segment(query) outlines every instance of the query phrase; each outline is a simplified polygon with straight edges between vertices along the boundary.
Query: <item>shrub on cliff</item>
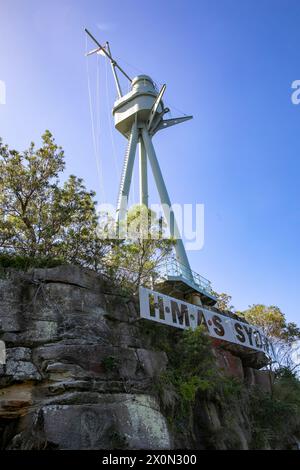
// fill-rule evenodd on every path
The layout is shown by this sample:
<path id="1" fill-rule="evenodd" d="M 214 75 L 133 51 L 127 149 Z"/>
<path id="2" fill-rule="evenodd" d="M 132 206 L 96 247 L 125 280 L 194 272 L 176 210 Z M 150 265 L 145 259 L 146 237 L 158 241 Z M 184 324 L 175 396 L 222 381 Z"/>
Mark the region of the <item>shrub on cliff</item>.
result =
<path id="1" fill-rule="evenodd" d="M 97 217 L 95 207 L 94 192 L 86 190 L 82 180 L 72 175 L 60 187 L 58 177 L 65 167 L 64 154 L 61 148 L 57 146 L 53 137 L 47 130 L 42 137 L 42 146 L 38 149 L 32 142 L 28 150 L 21 152 L 11 150 L 0 141 L 0 249 L 2 253 L 31 259 L 33 264 L 37 258 L 46 259 L 59 258 L 71 263 L 90 264 L 95 256 L 99 258 L 101 254 L 101 247 L 98 241 L 96 232 L 97 224 Z"/>
<path id="2" fill-rule="evenodd" d="M 267 447 L 282 449 L 289 447 L 291 441 L 293 441 L 293 436 L 300 436 L 300 381 L 289 369 L 281 369 L 277 374 L 271 395 L 263 392 L 257 388 L 253 389 L 250 395 L 250 415 L 252 422 L 252 448 L 259 449 Z"/>
<path id="3" fill-rule="evenodd" d="M 276 371 L 283 368 L 288 369 L 293 373 L 299 371 L 300 366 L 297 357 L 300 347 L 300 328 L 293 322 L 287 322 L 285 315 L 278 306 L 268 306 L 261 304 L 254 304 L 246 310 L 238 313 L 241 317 L 246 319 L 250 323 L 259 326 L 267 337 L 268 336 L 272 341 L 274 353 L 274 359 L 270 366 L 272 370 Z"/>
<path id="4" fill-rule="evenodd" d="M 158 331 L 155 340 L 167 353 L 169 361 L 169 365 L 167 371 L 159 377 L 156 384 L 156 388 L 160 398 L 163 408 L 165 408 L 171 422 L 177 426 L 181 427 L 190 426 L 193 413 L 193 409 L 197 399 L 204 400 L 212 400 L 217 403 L 230 406 L 230 404 L 240 396 L 241 388 L 241 384 L 237 379 L 225 376 L 218 368 L 211 344 L 211 339 L 207 334 L 205 330 L 201 326 L 194 330 L 188 329 L 183 331 L 179 331 L 178 336 L 163 337 L 163 344 L 160 340 Z"/>
<path id="5" fill-rule="evenodd" d="M 142 205 L 136 205 L 129 210 L 126 221 L 125 221 L 127 236 L 114 245 L 111 251 L 106 258 L 106 262 L 110 269 L 111 275 L 123 288 L 133 293 L 137 290 L 139 285 L 151 287 L 157 277 L 158 269 L 165 259 L 171 255 L 174 242 L 172 238 L 165 236 L 165 225 L 162 220 L 156 216 L 155 212 Z"/>
<path id="6" fill-rule="evenodd" d="M 163 236 L 164 227 L 160 219 L 156 218 L 155 214 L 143 206 L 138 206 L 129 211 L 127 221 L 129 232 L 126 238 L 121 239 L 116 237 L 114 221 L 104 214 L 97 214 L 96 208 L 95 193 L 86 189 L 82 179 L 72 175 L 61 185 L 58 179 L 65 168 L 64 152 L 56 143 L 50 132 L 46 131 L 42 137 L 42 145 L 38 149 L 33 142 L 26 151 L 20 152 L 10 149 L 0 141 L 0 266 L 24 269 L 31 267 L 49 267 L 59 264 L 69 263 L 91 268 L 97 272 L 104 272 L 121 287 L 132 294 L 140 284 L 149 285 L 156 273 L 157 266 L 172 251 L 173 241 Z"/>

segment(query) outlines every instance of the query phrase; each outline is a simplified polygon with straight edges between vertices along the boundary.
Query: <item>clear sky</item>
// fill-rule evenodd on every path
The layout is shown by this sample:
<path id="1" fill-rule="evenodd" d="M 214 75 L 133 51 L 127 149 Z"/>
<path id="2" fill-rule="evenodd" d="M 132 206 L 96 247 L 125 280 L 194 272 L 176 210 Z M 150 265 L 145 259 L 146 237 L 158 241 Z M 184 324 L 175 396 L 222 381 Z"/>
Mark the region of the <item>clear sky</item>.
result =
<path id="1" fill-rule="evenodd" d="M 125 141 L 111 126 L 110 112 L 115 94 L 110 70 L 102 57 L 89 57 L 89 76 L 86 67 L 86 40 L 82 27 L 88 27 L 101 42 L 109 40 L 114 54 L 129 74 L 148 73 L 159 83 L 167 83 L 166 100 L 174 117 L 180 113 L 177 108 L 195 116 L 193 120 L 162 132 L 155 137 L 156 149 L 171 197 L 174 202 L 205 204 L 205 243 L 202 250 L 189 253 L 192 268 L 211 280 L 215 289 L 231 294 L 236 308 L 243 309 L 253 303 L 277 304 L 291 321 L 300 321 L 299 307 L 300 273 L 299 237 L 300 233 L 300 158 L 300 107 L 291 103 L 291 83 L 300 78 L 300 2 L 296 0 L 171 0 L 144 2 L 133 0 L 0 0 L 0 79 L 6 82 L 6 105 L 0 105 L 0 135 L 9 146 L 22 150 L 33 140 L 38 143 L 43 130 L 49 129 L 66 152 L 66 175 L 73 173 L 84 178 L 88 188 L 97 190 L 97 199 L 112 202 L 116 199 Z M 93 145 L 87 80 L 90 76 L 92 102 L 100 111 L 94 118 L 99 136 L 97 157 L 103 173 L 103 185 L 99 180 Z M 135 169 L 135 179 L 133 200 L 137 199 L 137 173 Z"/>

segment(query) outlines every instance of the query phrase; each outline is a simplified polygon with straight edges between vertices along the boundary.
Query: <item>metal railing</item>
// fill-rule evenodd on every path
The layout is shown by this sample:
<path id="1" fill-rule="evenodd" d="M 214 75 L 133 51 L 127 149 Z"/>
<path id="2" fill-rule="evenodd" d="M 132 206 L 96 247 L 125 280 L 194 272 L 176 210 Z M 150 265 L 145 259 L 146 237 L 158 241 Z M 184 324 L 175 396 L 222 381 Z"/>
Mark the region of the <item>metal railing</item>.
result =
<path id="1" fill-rule="evenodd" d="M 176 259 L 172 258 L 166 261 L 160 265 L 159 269 L 159 273 L 162 278 L 166 278 L 175 277 L 179 278 L 191 285 L 194 285 L 196 289 L 200 289 L 204 293 L 206 293 L 213 297 L 213 290 L 210 281 L 205 278 L 197 273 L 193 271 L 188 267 L 180 263 Z"/>

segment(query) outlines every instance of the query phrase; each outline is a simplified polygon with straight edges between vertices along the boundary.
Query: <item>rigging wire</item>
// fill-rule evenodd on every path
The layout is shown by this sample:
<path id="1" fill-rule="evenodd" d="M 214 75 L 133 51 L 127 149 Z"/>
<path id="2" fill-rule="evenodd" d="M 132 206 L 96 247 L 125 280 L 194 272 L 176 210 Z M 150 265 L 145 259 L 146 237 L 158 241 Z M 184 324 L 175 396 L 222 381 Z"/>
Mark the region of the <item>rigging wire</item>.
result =
<path id="1" fill-rule="evenodd" d="M 106 87 L 106 96 L 107 114 L 109 123 L 111 142 L 115 168 L 116 176 L 118 178 L 120 174 L 120 172 L 115 143 L 113 130 L 112 125 L 112 118 L 110 109 L 109 104 L 110 106 L 109 99 L 111 95 L 109 92 L 108 81 L 108 60 L 105 60 L 105 67 Z"/>
<path id="2" fill-rule="evenodd" d="M 92 140 L 93 144 L 94 156 L 96 163 L 97 173 L 100 191 L 100 195 L 104 203 L 105 199 L 105 192 L 104 188 L 103 175 L 101 165 L 101 161 L 99 155 L 99 143 L 100 133 L 98 139 L 97 139 L 96 135 L 96 131 L 99 130 L 100 123 L 100 119 L 99 115 L 100 111 L 97 113 L 99 124 L 96 129 L 92 101 L 92 99 L 90 73 L 88 61 L 88 57 L 86 57 L 87 84 L 88 88 L 89 106 L 90 116 L 91 122 Z M 99 97 L 99 64 L 97 61 L 97 91 L 96 91 L 98 98 L 99 102 L 96 102 L 98 110 L 100 102 Z M 87 37 L 86 38 L 86 53 L 88 49 Z"/>
<path id="3" fill-rule="evenodd" d="M 120 57 L 116 57 L 118 61 L 120 61 L 124 63 L 140 74 L 143 74 L 144 76 L 144 72 L 142 70 Z M 172 103 L 165 101 L 165 104 L 172 108 L 176 111 L 180 113 L 184 116 L 187 116 L 188 114 L 173 105 Z M 155 82 L 155 85 L 159 85 L 160 89 L 162 87 L 164 83 L 159 80 L 156 79 L 158 78 L 151 75 L 153 78 Z M 128 91 L 130 91 L 129 89 L 128 87 Z"/>
<path id="4" fill-rule="evenodd" d="M 104 183 L 103 176 L 103 164 L 100 157 L 101 153 L 101 145 L 100 118 L 100 68 L 99 55 L 97 55 L 96 84 L 96 133 L 97 141 L 96 139 L 97 145 L 97 157 L 99 162 L 99 166 L 101 178 L 102 188 L 104 199 L 106 199 Z"/>
<path id="5" fill-rule="evenodd" d="M 106 59 L 105 65 L 106 63 L 105 69 L 106 67 L 106 93 L 107 97 L 106 101 L 107 105 L 107 114 L 109 122 L 111 141 L 112 148 L 113 152 L 114 161 L 116 176 L 118 178 L 120 174 L 115 143 L 113 130 L 112 127 L 112 119 L 110 110 L 109 105 L 109 98 L 111 95 L 109 91 L 108 82 L 108 62 Z M 131 202 L 131 205 L 135 203 L 135 172 L 133 167 L 132 189 L 132 193 L 129 194 L 129 206 Z M 133 192 L 133 197 L 132 195 Z"/>
<path id="6" fill-rule="evenodd" d="M 97 54 L 96 94 L 96 126 L 95 124 L 92 100 L 90 77 L 88 62 L 87 63 L 87 77 L 88 85 L 89 103 L 91 122 L 93 146 L 94 148 L 94 157 L 95 157 L 101 196 L 103 201 L 106 199 L 103 176 L 103 168 L 100 156 L 100 96 L 99 92 L 100 88 L 100 71 L 99 58 Z M 108 86 L 107 59 L 105 62 L 106 90 L 106 95 L 107 113 L 109 122 L 112 150 L 116 174 L 119 175 L 119 168 L 115 143 L 109 107 L 109 90 Z M 129 197 L 131 204 L 135 204 L 135 168 L 133 168 L 132 191 Z M 139 73 L 143 74 L 143 72 L 135 66 L 131 64 L 119 57 L 118 60 L 120 60 Z M 168 102 L 169 106 L 186 117 L 186 113 L 172 105 Z M 162 86 L 162 82 L 155 80 L 155 84 Z M 127 84 L 128 87 L 127 92 L 131 89 L 129 81 Z M 87 51 L 87 36 L 86 38 L 86 53 Z M 171 111 L 170 114 L 172 116 Z"/>

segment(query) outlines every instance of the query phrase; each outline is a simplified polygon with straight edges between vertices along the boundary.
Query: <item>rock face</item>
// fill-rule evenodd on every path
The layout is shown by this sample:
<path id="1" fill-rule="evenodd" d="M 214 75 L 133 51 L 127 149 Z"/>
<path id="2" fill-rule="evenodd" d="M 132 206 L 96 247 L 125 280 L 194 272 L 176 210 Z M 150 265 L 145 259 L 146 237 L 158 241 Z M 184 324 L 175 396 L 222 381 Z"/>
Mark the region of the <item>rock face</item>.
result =
<path id="1" fill-rule="evenodd" d="M 113 447 L 163 449 L 172 447 L 172 440 L 169 434 L 166 420 L 160 411 L 157 400 L 148 391 L 152 378 L 165 369 L 168 360 L 165 353 L 145 348 L 146 341 L 140 336 L 136 321 L 138 312 L 135 303 L 114 293 L 104 280 L 93 273 L 71 266 L 50 269 L 35 269 L 30 273 L 10 276 L 0 280 L 0 337 L 7 345 L 7 362 L 0 370 L 0 439 L 2 448 L 19 449 L 42 448 L 76 449 L 93 449 Z"/>
<path id="2" fill-rule="evenodd" d="M 154 448 L 165 449 L 170 447 L 170 440 L 166 423 L 158 408 L 156 401 L 150 396 L 143 394 L 138 395 L 117 393 L 119 394 L 101 394 L 97 401 L 84 404 L 56 404 L 40 406 L 37 411 L 28 416 L 26 427 L 30 429 L 30 433 L 26 430 L 14 436 L 7 448 L 26 448 L 37 445 L 41 448 L 80 449 L 104 449 L 116 447 L 136 449 L 143 448 Z"/>
<path id="3" fill-rule="evenodd" d="M 204 402 L 195 411 L 195 424 L 193 434 L 188 442 L 183 440 L 172 431 L 153 391 L 153 383 L 156 377 L 166 370 L 168 360 L 165 352 L 153 349 L 150 337 L 143 333 L 138 317 L 138 302 L 118 294 L 103 278 L 90 271 L 73 266 L 64 266 L 50 269 L 36 269 L 26 273 L 7 272 L 0 280 L 0 340 L 5 341 L 7 349 L 7 364 L 0 367 L 0 448 L 5 449 L 108 449 L 112 448 L 133 449 L 169 449 L 181 447 L 202 448 L 228 448 L 228 442 L 221 438 L 214 442 L 210 437 L 211 432 L 215 435 L 222 434 L 222 413 L 214 403 Z M 244 367 L 240 358 L 215 346 L 216 355 L 219 365 L 226 373 L 248 381 L 249 385 L 260 384 L 267 390 L 269 382 L 257 371 Z M 248 448 L 250 437 L 249 425 L 246 415 L 237 407 L 236 420 L 232 425 L 235 443 L 232 447 L 244 449 Z"/>

